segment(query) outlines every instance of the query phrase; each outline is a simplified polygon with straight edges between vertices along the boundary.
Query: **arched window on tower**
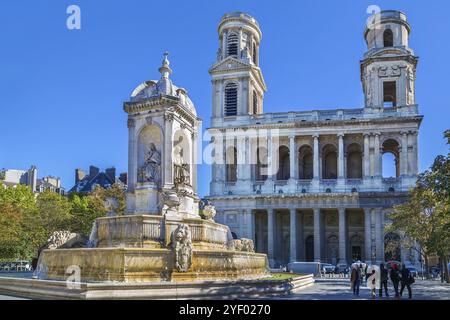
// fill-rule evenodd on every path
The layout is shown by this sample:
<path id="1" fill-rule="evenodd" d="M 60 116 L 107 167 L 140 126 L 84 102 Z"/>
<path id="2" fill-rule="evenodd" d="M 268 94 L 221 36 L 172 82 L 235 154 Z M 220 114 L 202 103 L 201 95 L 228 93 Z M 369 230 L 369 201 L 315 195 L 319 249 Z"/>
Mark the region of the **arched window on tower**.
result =
<path id="1" fill-rule="evenodd" d="M 386 29 L 383 34 L 383 37 L 384 47 L 392 47 L 394 46 L 393 41 L 393 33 L 391 29 Z"/>
<path id="2" fill-rule="evenodd" d="M 230 56 L 237 57 L 238 53 L 238 35 L 235 33 L 230 33 L 227 38 L 227 55 Z"/>
<path id="3" fill-rule="evenodd" d="M 258 98 L 257 92 L 254 89 L 253 92 L 253 114 L 257 114 L 259 113 Z"/>
<path id="4" fill-rule="evenodd" d="M 225 108 L 224 112 L 225 116 L 235 116 L 237 115 L 238 87 L 236 83 L 230 83 L 226 85 L 225 90 Z"/>
<path id="5" fill-rule="evenodd" d="M 252 59 L 254 64 L 257 65 L 257 48 L 255 43 L 253 43 L 252 54 Z"/>

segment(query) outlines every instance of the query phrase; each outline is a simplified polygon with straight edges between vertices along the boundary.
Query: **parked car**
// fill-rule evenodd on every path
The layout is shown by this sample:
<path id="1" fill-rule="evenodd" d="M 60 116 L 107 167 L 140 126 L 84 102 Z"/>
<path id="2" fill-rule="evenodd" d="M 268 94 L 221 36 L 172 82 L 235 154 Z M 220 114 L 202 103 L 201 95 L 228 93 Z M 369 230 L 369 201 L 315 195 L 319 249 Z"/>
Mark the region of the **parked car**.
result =
<path id="1" fill-rule="evenodd" d="M 335 273 L 340 274 L 349 274 L 350 270 L 349 266 L 346 264 L 338 264 L 336 270 L 337 272 Z"/>
<path id="2" fill-rule="evenodd" d="M 406 266 L 406 270 L 407 269 L 409 270 L 411 275 L 416 278 L 418 275 L 419 274 L 417 269 L 413 266 Z"/>
<path id="3" fill-rule="evenodd" d="M 432 266 L 430 270 L 430 274 L 432 278 L 437 278 L 439 277 L 441 272 L 439 267 L 436 266 Z"/>
<path id="4" fill-rule="evenodd" d="M 323 274 L 333 274 L 335 270 L 335 266 L 331 264 L 327 264 L 323 263 L 322 265 L 321 263 L 321 270 Z"/>

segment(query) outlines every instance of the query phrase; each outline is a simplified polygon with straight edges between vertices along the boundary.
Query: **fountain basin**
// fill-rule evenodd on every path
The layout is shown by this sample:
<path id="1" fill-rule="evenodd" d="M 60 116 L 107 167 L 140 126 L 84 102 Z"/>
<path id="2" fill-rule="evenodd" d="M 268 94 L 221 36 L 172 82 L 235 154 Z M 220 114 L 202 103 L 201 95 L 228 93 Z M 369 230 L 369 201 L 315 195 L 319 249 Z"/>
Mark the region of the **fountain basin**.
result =
<path id="1" fill-rule="evenodd" d="M 175 267 L 175 259 L 174 252 L 169 249 L 127 248 L 98 248 L 86 249 L 70 249 L 46 250 L 42 252 L 39 264 L 38 278 L 45 280 L 66 280 L 73 272 L 73 266 L 80 268 L 80 282 L 105 282 L 109 281 L 132 282 L 172 281 L 176 282 L 183 281 L 211 280 L 250 279 L 265 277 L 268 273 L 266 255 L 262 254 L 246 252 L 240 252 L 229 250 L 193 250 L 192 265 L 187 272 L 178 272 Z"/>

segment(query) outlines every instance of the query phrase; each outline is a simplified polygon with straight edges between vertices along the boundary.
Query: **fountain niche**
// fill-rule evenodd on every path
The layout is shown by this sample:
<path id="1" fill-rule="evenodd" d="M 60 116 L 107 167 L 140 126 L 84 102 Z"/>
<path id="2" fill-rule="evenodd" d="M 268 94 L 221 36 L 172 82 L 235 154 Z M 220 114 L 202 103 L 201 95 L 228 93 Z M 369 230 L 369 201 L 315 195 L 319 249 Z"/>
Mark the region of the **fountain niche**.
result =
<path id="1" fill-rule="evenodd" d="M 157 81 L 147 81 L 138 86 L 132 94 L 130 101 L 124 104 L 124 109 L 128 116 L 129 140 L 129 157 L 127 203 L 126 214 L 99 218 L 95 221 L 88 246 L 84 248 L 45 250 L 40 255 L 36 277 L 45 280 L 66 280 L 74 268 L 79 266 L 81 282 L 145 282 L 162 281 L 183 282 L 199 280 L 210 280 L 251 279 L 268 276 L 267 255 L 254 253 L 252 241 L 247 239 L 233 240 L 229 228 L 213 221 L 215 210 L 211 203 L 201 203 L 197 193 L 197 158 L 198 130 L 201 120 L 197 117 L 195 108 L 185 89 L 176 87 L 169 78 L 171 71 L 166 53 L 160 70 L 161 78 Z"/>

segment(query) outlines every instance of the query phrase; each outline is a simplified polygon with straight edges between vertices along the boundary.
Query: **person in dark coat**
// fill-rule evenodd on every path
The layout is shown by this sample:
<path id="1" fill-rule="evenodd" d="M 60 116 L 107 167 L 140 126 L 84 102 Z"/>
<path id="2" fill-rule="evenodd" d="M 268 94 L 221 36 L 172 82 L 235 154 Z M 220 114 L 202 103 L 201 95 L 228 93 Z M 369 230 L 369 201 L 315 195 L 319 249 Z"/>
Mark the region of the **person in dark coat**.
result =
<path id="1" fill-rule="evenodd" d="M 405 287 L 406 286 L 408 290 L 409 299 L 412 299 L 412 291 L 411 287 L 412 281 L 412 277 L 410 272 L 409 269 L 406 268 L 405 264 L 402 265 L 401 276 L 401 286 L 400 295 L 401 297 Z"/>
<path id="2" fill-rule="evenodd" d="M 357 266 L 353 267 L 352 268 L 350 279 L 354 295 L 359 295 L 360 284 L 361 280 L 361 272 L 359 267 Z"/>
<path id="3" fill-rule="evenodd" d="M 390 272 L 390 276 L 393 286 L 394 286 L 395 296 L 397 299 L 399 296 L 399 292 L 398 288 L 400 280 L 400 276 L 397 263 L 396 265 L 395 263 L 393 266 L 392 264 L 392 268 Z"/>
<path id="4" fill-rule="evenodd" d="M 383 288 L 384 286 L 385 292 L 385 296 L 388 297 L 389 297 L 388 290 L 388 285 L 387 287 L 388 279 L 388 271 L 385 267 L 383 263 L 381 263 L 380 266 L 380 284 L 379 293 L 379 297 L 382 297 Z"/>

